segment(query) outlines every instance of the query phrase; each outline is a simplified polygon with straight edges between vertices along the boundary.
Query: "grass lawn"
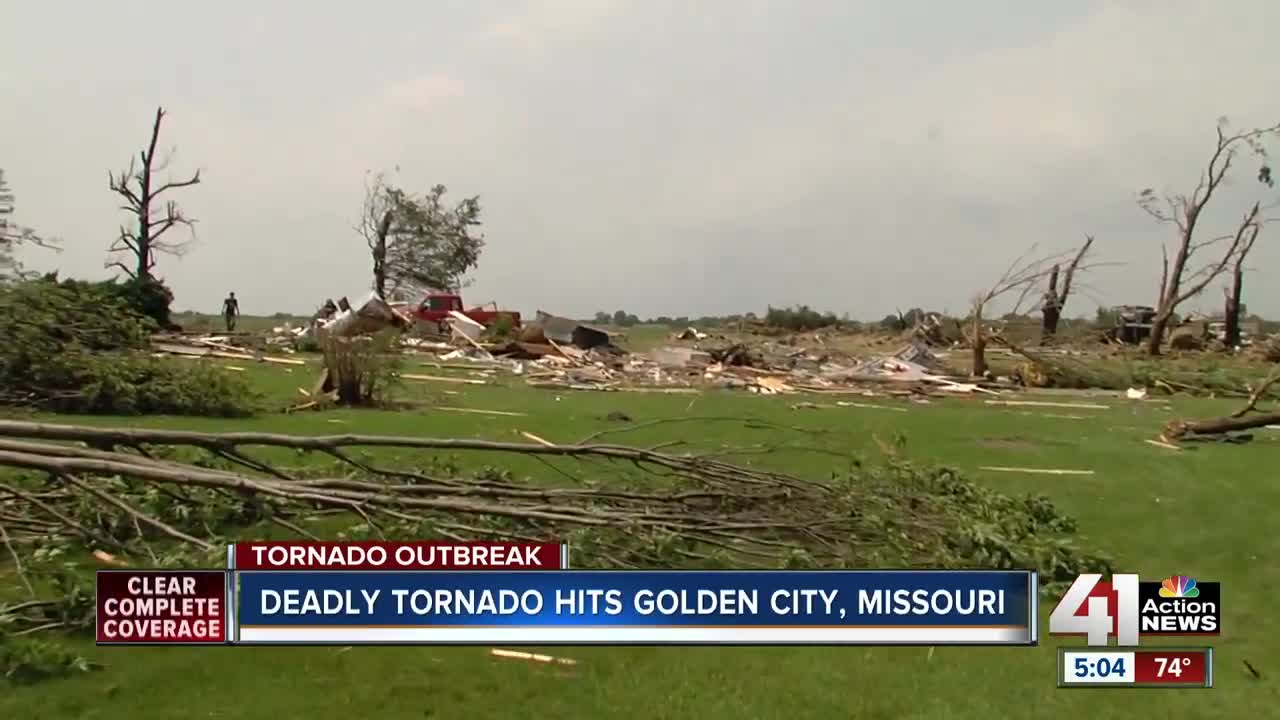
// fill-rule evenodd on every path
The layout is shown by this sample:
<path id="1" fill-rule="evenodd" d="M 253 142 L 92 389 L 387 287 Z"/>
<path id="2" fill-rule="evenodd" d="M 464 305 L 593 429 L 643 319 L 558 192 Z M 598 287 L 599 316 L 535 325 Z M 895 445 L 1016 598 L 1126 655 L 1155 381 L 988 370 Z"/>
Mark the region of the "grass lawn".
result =
<path id="1" fill-rule="evenodd" d="M 0 691 L 0 718 L 245 718 L 347 719 L 556 717 L 577 718 L 977 718 L 1186 716 L 1199 718 L 1274 717 L 1280 697 L 1280 625 L 1267 608 L 1271 591 L 1280 586 L 1280 541 L 1273 530 L 1280 505 L 1280 431 L 1258 430 L 1250 445 L 1211 444 L 1178 453 L 1144 444 L 1172 414 L 1221 415 L 1238 401 L 1181 399 L 1137 404 L 1114 397 L 1086 400 L 1112 406 L 1107 410 L 990 407 L 978 399 L 954 399 L 922 405 L 869 401 L 908 409 L 904 412 L 853 407 L 791 408 L 796 402 L 834 403 L 825 398 L 710 392 L 698 396 L 538 390 L 519 387 L 415 383 L 411 392 L 436 404 L 526 413 L 524 417 L 469 415 L 431 409 L 275 414 L 235 423 L 237 429 L 305 433 L 351 432 L 517 439 L 521 430 L 564 443 L 617 424 L 604 416 L 622 410 L 635 421 L 686 416 L 758 418 L 775 423 L 830 431 L 825 441 L 874 459 L 879 454 L 873 437 L 905 436 L 905 455 L 918 462 L 947 464 L 1004 491 L 1045 493 L 1080 522 L 1084 543 L 1112 554 L 1119 568 L 1154 580 L 1177 573 L 1223 582 L 1223 635 L 1216 643 L 1215 690 L 1056 690 L 1054 642 L 1045 635 L 1052 599 L 1042 599 L 1042 647 L 1034 648 L 686 648 L 558 648 L 554 652 L 581 661 L 571 672 L 489 657 L 486 648 L 97 648 L 84 642 L 86 655 L 106 665 L 104 671 Z M 773 433 L 732 422 L 667 423 L 609 439 L 640 444 L 681 438 L 701 445 L 766 443 Z M 253 367 L 249 374 L 282 405 L 314 376 L 305 368 Z M 821 476 L 832 468 L 821 456 L 780 453 L 751 462 L 785 463 L 797 475 Z M 983 464 L 1094 469 L 1091 476 L 1024 475 L 978 471 Z M 129 424 L 215 430 L 231 424 L 207 419 L 145 418 Z M 531 462 L 515 471 L 544 477 L 549 470 Z M 51 419 L 124 425 L 119 418 Z M 1258 681 L 1242 669 L 1245 658 L 1264 674 Z"/>

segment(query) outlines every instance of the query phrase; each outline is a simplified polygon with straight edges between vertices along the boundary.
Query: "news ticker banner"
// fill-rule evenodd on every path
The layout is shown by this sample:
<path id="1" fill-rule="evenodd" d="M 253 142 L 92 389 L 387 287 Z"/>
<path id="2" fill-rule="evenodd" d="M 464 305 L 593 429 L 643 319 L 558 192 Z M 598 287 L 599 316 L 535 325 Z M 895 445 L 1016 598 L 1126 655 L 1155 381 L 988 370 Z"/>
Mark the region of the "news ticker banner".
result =
<path id="1" fill-rule="evenodd" d="M 1213 648 L 1151 648 L 1145 649 L 1116 647 L 1118 648 L 1058 648 L 1058 687 L 1140 687 L 1163 688 L 1211 688 L 1213 684 Z"/>
<path id="2" fill-rule="evenodd" d="M 824 644 L 1035 645 L 1037 637 L 1038 587 L 1034 571 L 569 571 L 565 546 L 491 543 L 252 543 L 229 548 L 228 569 L 204 571 L 100 571 L 98 577 L 98 643 L 103 644 L 539 644 L 743 645 Z"/>

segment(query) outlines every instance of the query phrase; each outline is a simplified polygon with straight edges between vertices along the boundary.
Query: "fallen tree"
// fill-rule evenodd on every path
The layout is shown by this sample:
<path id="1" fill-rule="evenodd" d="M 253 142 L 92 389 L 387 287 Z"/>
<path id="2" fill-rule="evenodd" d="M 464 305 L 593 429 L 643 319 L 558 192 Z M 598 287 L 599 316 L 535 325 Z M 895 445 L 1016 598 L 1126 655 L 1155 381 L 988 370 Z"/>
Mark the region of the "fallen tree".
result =
<path id="1" fill-rule="evenodd" d="M 834 568 L 891 566 L 1040 568 L 1047 583 L 1068 580 L 1080 572 L 1106 571 L 1106 558 L 1080 552 L 1070 541 L 1076 527 L 1043 497 L 1014 498 L 971 484 L 949 469 L 921 469 L 895 460 L 880 468 L 863 467 L 830 448 L 785 446 L 786 451 L 822 453 L 849 468 L 818 481 L 723 460 L 732 449 L 674 455 L 667 446 L 644 448 L 585 439 L 574 444 L 362 435 L 300 436 L 251 432 L 211 433 L 0 421 L 0 465 L 17 471 L 0 475 L 0 535 L 23 577 L 35 574 L 51 545 L 60 548 L 55 570 L 71 558 L 109 552 L 113 563 L 192 567 L 213 562 L 228 538 L 260 535 L 259 525 L 273 524 L 295 536 L 316 538 L 317 519 L 344 538 L 428 538 L 568 541 L 574 548 L 576 566 L 608 568 Z M 92 592 L 68 590 L 64 579 L 61 597 L 44 598 L 32 589 L 30 602 L 0 608 L 0 628 L 92 627 Z M 493 468 L 466 475 L 439 456 L 483 453 L 485 462 L 506 463 L 531 459 L 549 471 L 537 484 Z M 313 454 L 328 456 L 325 462 L 289 469 L 278 461 Z M 380 464 L 374 454 L 391 449 L 396 464 Z M 778 447 L 755 447 L 738 452 L 775 452 Z M 770 437 L 779 438 L 788 428 L 770 427 Z M 33 588 L 51 585 L 42 578 L 30 582 Z"/>
<path id="2" fill-rule="evenodd" d="M 1257 410 L 1257 404 L 1280 378 L 1280 366 L 1277 366 L 1258 386 L 1251 391 L 1246 405 L 1227 417 L 1195 420 L 1175 419 L 1168 422 L 1162 431 L 1159 438 L 1162 442 L 1169 443 L 1181 440 L 1193 440 L 1213 436 L 1229 435 L 1231 433 L 1272 425 L 1280 424 L 1280 411 L 1261 412 Z"/>

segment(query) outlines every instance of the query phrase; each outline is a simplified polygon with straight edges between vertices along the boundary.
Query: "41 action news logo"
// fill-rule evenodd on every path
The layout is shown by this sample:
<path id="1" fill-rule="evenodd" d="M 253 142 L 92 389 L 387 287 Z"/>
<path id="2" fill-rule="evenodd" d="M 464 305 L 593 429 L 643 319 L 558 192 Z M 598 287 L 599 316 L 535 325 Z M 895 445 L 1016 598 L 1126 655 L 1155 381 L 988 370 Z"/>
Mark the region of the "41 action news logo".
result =
<path id="1" fill-rule="evenodd" d="M 1101 574 L 1082 574 L 1072 583 L 1050 615 L 1049 630 L 1051 635 L 1087 635 L 1088 645 L 1106 645 L 1110 636 L 1115 636 L 1119 646 L 1137 646 L 1140 635 L 1215 636 L 1220 634 L 1220 584 L 1216 582 L 1198 582 L 1193 578 L 1182 575 L 1171 576 L 1160 582 L 1141 582 L 1137 574 L 1114 574 L 1109 582 L 1103 581 Z"/>

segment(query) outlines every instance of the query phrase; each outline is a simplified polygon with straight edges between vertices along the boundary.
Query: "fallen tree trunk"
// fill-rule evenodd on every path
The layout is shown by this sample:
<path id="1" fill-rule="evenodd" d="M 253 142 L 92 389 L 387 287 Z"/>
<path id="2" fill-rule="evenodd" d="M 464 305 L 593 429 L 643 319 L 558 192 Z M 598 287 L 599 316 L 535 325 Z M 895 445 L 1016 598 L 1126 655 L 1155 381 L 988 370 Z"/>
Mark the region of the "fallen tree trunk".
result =
<path id="1" fill-rule="evenodd" d="M 1276 424 L 1280 424 L 1280 411 L 1258 412 L 1256 406 L 1260 399 L 1265 396 L 1273 385 L 1280 381 L 1280 366 L 1270 372 L 1256 388 L 1252 387 L 1245 405 L 1228 417 L 1215 419 L 1193 420 L 1174 419 L 1165 426 L 1160 438 L 1166 442 L 1197 436 L 1219 435 Z"/>
<path id="2" fill-rule="evenodd" d="M 1160 438 L 1167 441 L 1189 438 L 1189 436 L 1199 436 L 1216 435 L 1280 424 L 1280 411 L 1247 416 L 1199 420 L 1172 420 L 1165 427 Z"/>

